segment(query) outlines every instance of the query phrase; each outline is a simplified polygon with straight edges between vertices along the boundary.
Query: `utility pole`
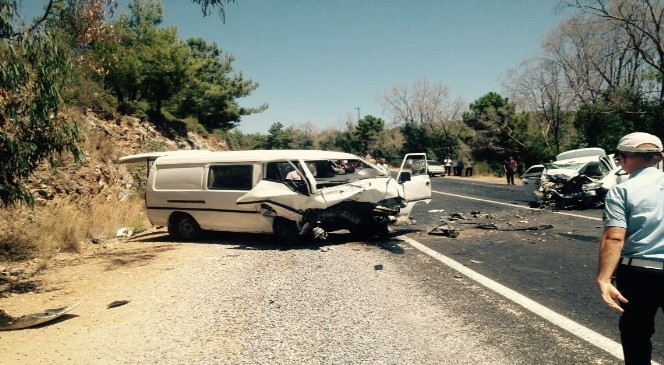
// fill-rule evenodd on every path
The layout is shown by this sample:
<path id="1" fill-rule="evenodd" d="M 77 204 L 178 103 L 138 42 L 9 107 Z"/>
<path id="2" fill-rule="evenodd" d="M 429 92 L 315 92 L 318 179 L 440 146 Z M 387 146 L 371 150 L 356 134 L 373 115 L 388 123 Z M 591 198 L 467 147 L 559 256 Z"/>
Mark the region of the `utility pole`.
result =
<path id="1" fill-rule="evenodd" d="M 360 107 L 356 107 L 355 109 L 357 110 L 358 124 L 360 120 Z"/>

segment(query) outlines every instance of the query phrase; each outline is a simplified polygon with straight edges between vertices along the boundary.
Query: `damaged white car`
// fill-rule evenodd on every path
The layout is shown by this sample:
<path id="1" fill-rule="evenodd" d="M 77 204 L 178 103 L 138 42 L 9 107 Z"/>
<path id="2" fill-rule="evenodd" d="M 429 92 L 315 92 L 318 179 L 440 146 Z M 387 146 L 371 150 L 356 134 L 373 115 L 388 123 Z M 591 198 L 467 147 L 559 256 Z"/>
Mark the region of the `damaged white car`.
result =
<path id="1" fill-rule="evenodd" d="M 325 238 L 328 232 L 345 229 L 365 237 L 382 236 L 388 233 L 388 225 L 400 215 L 406 215 L 415 202 L 431 200 L 431 187 L 426 166 L 426 155 L 422 153 L 406 155 L 396 180 L 367 161 L 352 154 L 330 151 L 298 150 L 205 151 L 197 150 L 137 154 L 120 158 L 119 163 L 147 163 L 149 169 L 145 198 L 147 214 L 153 225 L 167 226 L 170 234 L 184 240 L 196 240 L 203 230 L 275 234 L 282 242 L 294 242 L 305 236 Z"/>
<path id="2" fill-rule="evenodd" d="M 560 208 L 589 207 L 594 207 L 602 205 L 607 191 L 628 177 L 612 155 L 607 155 L 602 148 L 587 148 L 569 151 L 559 154 L 556 161 L 543 164 L 545 168 L 539 180 L 539 185 L 535 193 L 537 201 L 540 206 Z"/>

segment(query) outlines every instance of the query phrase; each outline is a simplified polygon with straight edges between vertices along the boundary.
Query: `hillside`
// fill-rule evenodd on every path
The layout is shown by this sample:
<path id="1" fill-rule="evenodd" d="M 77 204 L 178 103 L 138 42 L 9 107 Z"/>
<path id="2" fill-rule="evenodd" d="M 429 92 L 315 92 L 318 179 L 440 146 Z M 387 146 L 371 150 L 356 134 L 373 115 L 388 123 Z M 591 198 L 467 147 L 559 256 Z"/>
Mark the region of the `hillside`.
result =
<path id="1" fill-rule="evenodd" d="M 24 206 L 9 207 L 0 211 L 0 262 L 22 262 L 35 259 L 45 263 L 58 252 L 81 252 L 90 243 L 101 243 L 115 238 L 115 231 L 126 226 L 132 226 L 138 231 L 150 228 L 143 212 L 141 186 L 146 176 L 145 165 L 120 165 L 115 162 L 121 156 L 149 151 L 160 151 L 180 149 L 197 149 L 228 150 L 224 142 L 204 137 L 186 130 L 181 123 L 155 124 L 132 117 L 124 116 L 114 119 L 103 119 L 91 112 L 83 113 L 70 111 L 67 117 L 78 122 L 81 127 L 83 139 L 79 144 L 84 154 L 84 163 L 76 164 L 71 155 L 64 155 L 56 159 L 54 168 L 45 161 L 28 180 L 28 186 L 35 198 L 34 210 Z M 7 271 L 10 264 L 0 265 L 0 273 Z"/>
<path id="2" fill-rule="evenodd" d="M 126 116 L 108 120 L 103 119 L 91 112 L 83 114 L 75 112 L 73 117 L 78 120 L 84 131 L 84 140 L 81 144 L 86 158 L 82 165 L 75 164 L 70 156 L 61 160 L 62 165 L 53 170 L 48 163 L 44 163 L 28 182 L 38 205 L 45 206 L 59 203 L 63 200 L 74 202 L 84 202 L 96 197 L 102 197 L 107 201 L 126 200 L 135 190 L 136 184 L 134 172 L 137 170 L 131 166 L 121 165 L 114 162 L 121 156 L 149 151 L 184 149 L 201 149 L 224 150 L 228 149 L 224 142 L 204 138 L 196 133 L 179 131 L 166 125 L 158 127 L 149 122 Z M 145 171 L 142 165 L 140 171 Z"/>

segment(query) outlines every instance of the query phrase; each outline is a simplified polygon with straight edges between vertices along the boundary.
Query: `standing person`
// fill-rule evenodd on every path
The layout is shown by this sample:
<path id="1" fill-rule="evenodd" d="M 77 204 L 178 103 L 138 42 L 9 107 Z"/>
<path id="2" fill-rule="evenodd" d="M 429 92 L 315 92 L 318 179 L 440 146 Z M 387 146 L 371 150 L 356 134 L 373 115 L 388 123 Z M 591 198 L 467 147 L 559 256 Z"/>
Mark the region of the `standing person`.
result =
<path id="1" fill-rule="evenodd" d="M 380 169 L 386 174 L 390 173 L 389 172 L 389 167 L 387 163 L 385 158 L 381 157 L 380 159 L 379 157 L 378 163 L 375 165 Z"/>
<path id="2" fill-rule="evenodd" d="M 452 159 L 448 157 L 443 160 L 444 164 L 447 177 L 452 175 Z"/>
<path id="3" fill-rule="evenodd" d="M 457 176 L 461 176 L 463 175 L 464 163 L 462 159 L 458 159 L 456 162 L 455 171 L 456 169 L 455 175 Z"/>
<path id="4" fill-rule="evenodd" d="M 473 161 L 471 160 L 469 160 L 468 164 L 465 169 L 465 176 L 468 177 L 473 175 Z"/>
<path id="5" fill-rule="evenodd" d="M 655 166 L 662 160 L 662 141 L 657 137 L 648 133 L 636 132 L 627 135 L 620 139 L 617 148 L 622 168 L 630 175 L 629 179 L 611 189 L 606 196 L 603 222 L 604 230 L 599 247 L 599 263 L 597 282 L 602 300 L 612 309 L 622 314 L 619 323 L 622 346 L 626 364 L 650 364 L 652 347 L 651 337 L 654 332 L 654 318 L 658 308 L 664 308 L 664 227 L 661 223 L 664 215 L 664 173 Z M 615 287 L 611 280 L 616 269 Z"/>
<path id="6" fill-rule="evenodd" d="M 516 161 L 513 157 L 510 156 L 507 160 L 505 160 L 503 164 L 505 173 L 506 174 L 507 184 L 510 185 L 508 184 L 514 185 L 514 176 L 516 172 L 518 165 Z"/>

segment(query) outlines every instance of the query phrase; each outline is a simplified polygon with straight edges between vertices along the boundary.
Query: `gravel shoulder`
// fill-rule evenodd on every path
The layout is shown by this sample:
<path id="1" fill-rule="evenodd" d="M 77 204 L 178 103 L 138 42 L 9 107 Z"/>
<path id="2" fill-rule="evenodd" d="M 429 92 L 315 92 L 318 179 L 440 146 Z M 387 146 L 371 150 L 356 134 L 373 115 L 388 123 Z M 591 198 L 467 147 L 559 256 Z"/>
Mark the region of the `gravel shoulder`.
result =
<path id="1" fill-rule="evenodd" d="M 254 236 L 216 236 L 201 244 L 172 244 L 163 232 L 153 232 L 145 236 L 100 247 L 81 256 L 60 257 L 38 277 L 40 290 L 35 293 L 15 295 L 0 299 L 0 307 L 13 317 L 84 301 L 75 310 L 56 321 L 31 329 L 0 332 L 0 364 L 392 364 L 508 364 L 533 363 L 522 349 L 524 338 L 541 334 L 551 339 L 545 347 L 561 350 L 560 346 L 578 346 L 563 335 L 530 323 L 528 314 L 447 270 L 398 240 L 374 244 L 347 242 L 346 238 L 333 236 L 322 244 L 284 249 Z M 107 304 L 117 300 L 130 301 L 123 306 L 107 309 Z M 565 363 L 549 351 L 552 360 L 538 363 Z M 495 328 L 485 318 L 495 318 Z M 516 328 L 510 318 L 521 322 Z"/>
<path id="2" fill-rule="evenodd" d="M 249 245 L 228 243 L 182 244 L 163 242 L 159 238 L 142 241 L 120 242 L 83 257 L 60 258 L 37 279 L 42 281 L 38 292 L 1 298 L 1 308 L 14 317 L 84 300 L 82 304 L 61 319 L 39 327 L 0 333 L 1 364 L 92 364 L 153 364 L 258 364 L 377 364 L 488 363 L 509 363 L 498 350 L 485 347 L 481 336 L 414 283 L 410 282 L 399 259 L 406 255 L 397 243 L 382 247 L 358 243 L 327 242 L 328 246 L 316 246 L 285 250 L 257 240 Z M 128 304 L 108 310 L 105 306 L 116 300 L 129 300 Z"/>

